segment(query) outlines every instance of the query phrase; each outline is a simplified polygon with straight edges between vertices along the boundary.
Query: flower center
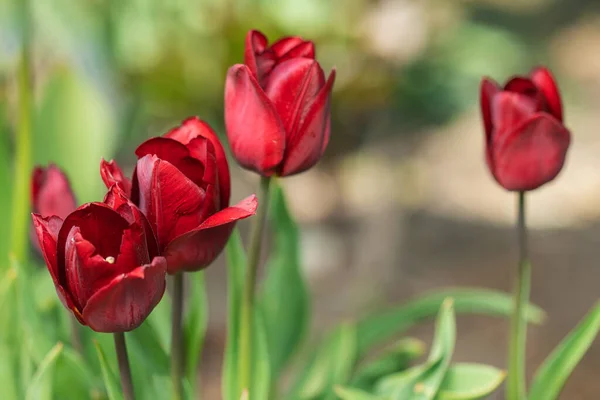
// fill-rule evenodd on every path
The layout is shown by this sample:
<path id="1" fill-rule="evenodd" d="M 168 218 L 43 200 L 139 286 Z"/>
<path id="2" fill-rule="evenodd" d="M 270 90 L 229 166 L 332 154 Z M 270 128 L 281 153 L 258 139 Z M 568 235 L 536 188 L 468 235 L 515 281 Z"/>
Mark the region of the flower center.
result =
<path id="1" fill-rule="evenodd" d="M 105 258 L 105 261 L 110 264 L 114 264 L 115 262 L 115 258 L 111 256 Z"/>

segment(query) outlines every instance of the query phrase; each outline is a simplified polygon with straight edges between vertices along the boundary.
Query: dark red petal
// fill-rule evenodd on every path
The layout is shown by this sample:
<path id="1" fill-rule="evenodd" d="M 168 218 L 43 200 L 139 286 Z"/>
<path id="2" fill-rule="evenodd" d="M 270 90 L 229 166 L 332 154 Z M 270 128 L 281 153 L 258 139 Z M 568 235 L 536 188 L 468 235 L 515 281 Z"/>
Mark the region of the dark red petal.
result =
<path id="1" fill-rule="evenodd" d="M 189 151 L 192 156 L 199 159 L 204 162 L 205 154 L 201 158 L 197 151 L 192 145 L 199 142 L 193 140 L 199 137 L 206 138 L 212 145 L 215 155 L 217 165 L 221 208 L 226 208 L 229 204 L 230 190 L 230 179 L 229 168 L 225 152 L 222 144 L 214 130 L 205 122 L 195 117 L 191 117 L 184 121 L 181 126 L 170 131 L 164 136 L 169 138 L 174 139 L 188 146 Z M 206 145 L 203 145 L 204 153 L 207 154 Z M 205 171 L 205 178 L 207 174 Z"/>
<path id="2" fill-rule="evenodd" d="M 531 73 L 531 79 L 540 92 L 543 94 L 550 113 L 561 122 L 563 122 L 563 113 L 560 93 L 555 80 L 549 70 L 542 67 L 537 67 Z"/>
<path id="3" fill-rule="evenodd" d="M 141 210 L 131 202 L 117 185 L 113 185 L 109 190 L 105 196 L 104 203 L 112 208 L 131 225 L 142 228 L 141 235 L 144 235 L 147 245 L 147 251 L 150 258 L 152 258 L 159 255 L 159 246 L 153 230 L 148 220 Z"/>
<path id="4" fill-rule="evenodd" d="M 128 274 L 123 274 L 116 277 L 110 282 L 95 293 L 89 300 L 83 311 L 83 319 L 94 331 L 110 333 L 131 331 L 139 326 L 147 317 L 160 301 L 164 293 L 165 287 L 166 260 L 162 257 L 155 257 L 150 264 L 138 267 Z"/>
<path id="5" fill-rule="evenodd" d="M 494 80 L 488 78 L 484 78 L 481 83 L 480 90 L 480 104 L 482 113 L 482 117 L 486 136 L 486 144 L 491 140 L 491 135 L 493 127 L 492 116 L 491 104 L 494 97 L 500 90 L 497 84 Z"/>
<path id="6" fill-rule="evenodd" d="M 493 173 L 498 182 L 507 190 L 518 191 L 532 190 L 554 179 L 562 168 L 570 142 L 570 133 L 559 121 L 549 114 L 545 113 L 538 113 L 509 133 L 505 134 L 506 138 L 501 145 L 493 145 L 494 158 Z"/>
<path id="7" fill-rule="evenodd" d="M 316 61 L 305 58 L 297 58 L 288 60 L 278 65 L 271 73 L 265 92 L 275 108 L 284 127 L 286 134 L 286 152 L 288 152 L 289 142 L 298 132 L 308 111 L 308 107 L 326 83 L 323 71 Z"/>
<path id="8" fill-rule="evenodd" d="M 178 169 L 197 185 L 203 187 L 203 182 L 204 168 L 203 161 L 192 156 L 187 146 L 176 140 L 164 137 L 154 137 L 141 144 L 136 150 L 136 155 L 140 158 L 146 155 L 154 155 L 163 160 L 167 161 Z"/>
<path id="9" fill-rule="evenodd" d="M 517 93 L 525 95 L 532 97 L 536 95 L 538 90 L 532 80 L 525 77 L 517 76 L 512 78 L 504 85 L 504 91 L 508 91 Z"/>
<path id="10" fill-rule="evenodd" d="M 316 164 L 320 158 L 324 150 L 329 133 L 328 121 L 330 117 L 330 100 L 332 88 L 335 80 L 336 72 L 334 68 L 331 73 L 326 83 L 321 89 L 318 94 L 308 106 L 308 110 L 304 119 L 297 133 L 289 138 L 286 149 L 283 166 L 280 174 L 283 176 L 299 173 L 308 169 Z"/>
<path id="11" fill-rule="evenodd" d="M 196 229 L 173 240 L 165 250 L 165 256 L 168 262 L 168 273 L 173 274 L 180 271 L 196 271 L 209 265 L 223 249 L 237 220 L 246 218 L 255 214 L 258 203 L 255 195 L 252 195 L 233 206 L 220 211 L 209 218 Z"/>
<path id="12" fill-rule="evenodd" d="M 514 92 L 501 91 L 492 98 L 491 105 L 491 111 L 493 130 L 493 136 L 491 139 L 495 146 L 504 139 L 504 134 L 515 131 L 514 130 L 519 126 L 532 117 L 537 111 L 537 105 L 533 99 L 524 95 Z"/>
<path id="13" fill-rule="evenodd" d="M 118 164 L 113 160 L 108 162 L 103 159 L 101 160 L 100 171 L 101 177 L 107 188 L 109 188 L 113 185 L 118 185 L 121 190 L 123 190 L 127 197 L 131 195 L 131 181 L 124 175 L 122 170 Z"/>
<path id="14" fill-rule="evenodd" d="M 76 208 L 76 201 L 68 179 L 64 172 L 53 163 L 46 168 L 38 167 L 34 169 L 32 176 L 32 197 L 33 211 L 44 216 L 48 216 L 55 215 L 63 219 Z"/>
<path id="15" fill-rule="evenodd" d="M 205 196 L 205 192 L 170 163 L 155 156 L 147 155 L 138 160 L 136 169 L 140 195 L 139 204 L 142 211 L 147 217 L 157 237 L 160 248 L 164 248 L 172 239 L 197 227 L 201 222 L 201 212 Z"/>
<path id="16" fill-rule="evenodd" d="M 244 167 L 255 171 L 263 175 L 270 175 L 282 160 L 285 146 L 285 130 L 273 105 L 246 66 L 238 64 L 230 68 L 227 75 L 225 91 L 225 120 L 229 141 L 234 155 L 239 163 Z"/>
<path id="17" fill-rule="evenodd" d="M 244 62 L 253 74 L 258 78 L 259 70 L 257 63 L 256 56 L 264 52 L 267 47 L 268 41 L 266 37 L 262 32 L 255 30 L 251 30 L 247 33 L 245 41 Z"/>
<path id="18" fill-rule="evenodd" d="M 65 260 L 65 272 L 67 279 L 67 285 L 68 291 L 72 294 L 75 303 L 78 309 L 83 309 L 87 303 L 89 298 L 97 291 L 123 272 L 118 270 L 116 263 L 109 263 L 103 256 L 99 255 L 94 245 L 83 238 L 78 227 L 73 227 L 70 232 L 66 243 Z M 114 239 L 120 242 L 120 237 Z M 112 255 L 116 259 L 117 254 Z"/>
<path id="19" fill-rule="evenodd" d="M 82 237 L 94 245 L 100 255 L 104 257 L 113 256 L 119 252 L 121 238 L 124 230 L 128 228 L 129 223 L 110 207 L 103 203 L 87 203 L 77 209 L 66 218 L 59 232 L 57 243 L 57 256 L 59 276 L 59 281 L 66 282 L 66 277 L 60 275 L 64 274 L 65 251 L 68 236 L 74 226 L 80 229 Z"/>
<path id="20" fill-rule="evenodd" d="M 46 264 L 54 282 L 59 285 L 58 276 L 59 276 L 57 258 L 57 244 L 58 234 L 63 223 L 62 219 L 56 216 L 43 217 L 38 214 L 32 214 L 34 229 L 42 251 Z"/>

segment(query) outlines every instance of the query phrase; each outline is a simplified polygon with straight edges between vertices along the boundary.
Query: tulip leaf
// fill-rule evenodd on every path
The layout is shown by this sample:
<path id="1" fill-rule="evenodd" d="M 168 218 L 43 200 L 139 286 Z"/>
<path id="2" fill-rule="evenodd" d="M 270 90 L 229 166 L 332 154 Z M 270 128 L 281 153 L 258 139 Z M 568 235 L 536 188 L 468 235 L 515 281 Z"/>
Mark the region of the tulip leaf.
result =
<path id="1" fill-rule="evenodd" d="M 127 334 L 128 338 L 134 339 L 128 341 L 128 350 L 132 365 L 135 372 L 134 375 L 138 375 L 146 379 L 146 384 L 150 380 L 152 374 L 168 374 L 170 362 L 168 352 L 164 349 L 157 333 L 146 320 L 140 326 Z"/>
<path id="2" fill-rule="evenodd" d="M 246 256 L 238 229 L 234 229 L 226 247 L 227 264 L 228 272 L 227 280 L 228 286 L 228 310 L 227 335 L 223 369 L 222 390 L 224 400 L 239 400 L 240 397 L 237 366 L 239 347 L 238 338 L 239 328 L 238 324 L 239 318 L 243 287 Z"/>
<path id="3" fill-rule="evenodd" d="M 508 316 L 512 313 L 513 301 L 510 295 L 499 291 L 476 289 L 458 288 L 429 293 L 400 306 L 378 314 L 366 317 L 358 322 L 358 356 L 363 356 L 371 346 L 386 340 L 400 333 L 434 315 L 446 298 L 452 298 L 454 302 L 454 307 L 457 313 L 469 313 L 499 316 Z M 541 323 L 545 317 L 544 312 L 536 306 L 528 305 L 526 312 L 527 320 L 534 323 Z"/>
<path id="4" fill-rule="evenodd" d="M 4 341 L 0 341 L 0 383 L 2 390 L 2 399 L 15 400 L 23 398 L 23 395 L 20 395 L 21 390 L 20 389 L 17 373 L 15 348 L 6 344 Z M 1 326 L 7 326 L 6 324 Z"/>
<path id="5" fill-rule="evenodd" d="M 371 394 L 363 390 L 350 387 L 349 388 L 340 386 L 336 386 L 335 391 L 336 395 L 342 400 L 390 400 L 390 398 L 388 397 Z"/>
<path id="6" fill-rule="evenodd" d="M 425 350 L 425 344 L 420 340 L 413 338 L 406 338 L 399 341 L 389 350 L 382 356 L 359 367 L 350 382 L 352 388 L 364 390 L 368 392 L 372 390 L 376 382 L 383 377 L 395 373 L 405 370 L 409 366 L 410 362 L 422 356 Z"/>
<path id="7" fill-rule="evenodd" d="M 25 398 L 27 400 L 52 400 L 52 379 L 56 362 L 63 349 L 63 344 L 59 342 L 45 355 L 32 378 L 27 390 Z"/>
<path id="8" fill-rule="evenodd" d="M 90 365 L 84 360 L 80 354 L 66 346 L 56 363 L 53 382 L 53 390 L 54 398 L 62 400 L 77 400 L 91 398 L 94 391 L 101 389 L 99 385 L 101 381 L 97 380 L 94 372 L 90 369 Z"/>
<path id="9" fill-rule="evenodd" d="M 267 339 L 263 320 L 260 309 L 256 309 L 253 327 L 253 350 L 252 354 L 253 358 L 252 378 L 252 384 L 249 399 L 268 399 L 270 394 L 271 386 L 271 372 L 269 359 Z"/>
<path id="10" fill-rule="evenodd" d="M 8 124 L 6 123 L 5 106 L 4 102 L 0 102 L 0 187 L 5 188 L 11 188 L 11 163 L 12 159 L 10 149 L 10 144 L 8 132 Z M 11 190 L 2 190 L 0 193 L 0 226 L 6 227 L 10 226 L 11 210 L 10 204 L 11 202 Z M 0 273 L 5 271 L 9 268 L 8 255 L 8 250 L 9 240 L 5 238 L 0 241 Z"/>
<path id="11" fill-rule="evenodd" d="M 270 362 L 274 379 L 279 375 L 301 343 L 308 328 L 309 318 L 309 297 L 299 261 L 299 236 L 298 227 L 289 212 L 282 188 L 273 182 L 271 197 L 270 221 L 274 231 L 274 248 L 268 261 L 266 277 L 264 281 L 260 301 L 264 319 L 269 350 Z"/>
<path id="12" fill-rule="evenodd" d="M 165 291 L 165 294 L 159 303 L 148 317 L 146 321 L 152 328 L 156 335 L 164 352 L 167 353 L 170 351 L 171 339 L 171 307 L 172 305 L 171 298 Z"/>
<path id="13" fill-rule="evenodd" d="M 189 308 L 187 311 L 184 322 L 184 332 L 186 348 L 186 375 L 192 387 L 196 388 L 197 374 L 198 366 L 207 327 L 208 317 L 208 311 L 205 285 L 204 272 L 200 271 L 192 274 L 186 274 L 190 282 Z"/>
<path id="14" fill-rule="evenodd" d="M 168 399 L 172 397 L 173 391 L 172 380 L 170 375 L 153 375 L 149 395 L 144 398 L 153 399 Z M 191 387 L 187 379 L 184 379 L 183 388 L 184 400 L 193 400 L 194 398 Z"/>
<path id="15" fill-rule="evenodd" d="M 487 365 L 467 363 L 458 363 L 451 366 L 443 380 L 438 394 L 434 400 L 474 400 L 483 399 L 497 389 L 504 379 L 506 374 L 501 370 Z"/>
<path id="16" fill-rule="evenodd" d="M 352 369 L 356 361 L 356 328 L 354 324 L 342 324 L 330 333 L 327 336 L 322 342 L 314 358 L 295 386 L 292 391 L 291 397 L 295 399 L 335 399 L 334 386 L 346 383 L 351 375 Z"/>
<path id="17" fill-rule="evenodd" d="M 456 324 L 452 298 L 447 298 L 442 304 L 436 322 L 435 334 L 427 362 L 424 364 L 385 378 L 378 384 L 378 393 L 388 395 L 395 400 L 405 399 L 408 394 L 412 393 L 410 398 L 416 400 L 433 400 L 449 368 L 454 348 L 456 337 Z"/>
<path id="18" fill-rule="evenodd" d="M 600 301 L 594 307 L 574 329 L 569 333 L 546 359 L 540 367 L 534 377 L 528 398 L 531 400 L 550 400 L 557 399 L 566 381 L 574 369 L 596 338 L 600 329 Z"/>
<path id="19" fill-rule="evenodd" d="M 96 340 L 94 343 L 96 348 L 97 354 L 101 367 L 102 375 L 109 400 L 122 400 L 123 398 L 121 393 L 121 389 L 119 383 L 115 374 L 111 369 L 110 365 L 102 348 Z"/>

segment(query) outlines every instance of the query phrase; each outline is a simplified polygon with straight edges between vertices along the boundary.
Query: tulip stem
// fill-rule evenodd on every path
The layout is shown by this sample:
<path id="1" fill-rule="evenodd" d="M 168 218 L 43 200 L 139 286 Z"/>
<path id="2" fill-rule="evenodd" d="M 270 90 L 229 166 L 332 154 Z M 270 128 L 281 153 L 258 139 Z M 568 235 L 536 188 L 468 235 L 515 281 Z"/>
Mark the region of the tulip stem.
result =
<path id="1" fill-rule="evenodd" d="M 22 40 L 20 60 L 18 70 L 17 80 L 19 100 L 18 105 L 18 131 L 16 135 L 14 167 L 14 174 L 12 203 L 11 252 L 22 265 L 26 266 L 27 247 L 28 239 L 30 200 L 29 195 L 32 158 L 31 154 L 32 106 L 31 47 L 31 14 L 29 0 L 22 0 L 16 3 L 19 4 L 19 14 L 21 26 L 21 36 Z"/>
<path id="2" fill-rule="evenodd" d="M 263 229 L 265 224 L 268 209 L 269 197 L 270 177 L 261 177 L 259 194 L 258 198 L 261 203 L 257 210 L 257 214 L 253 221 L 250 236 L 250 245 L 248 253 L 246 276 L 245 280 L 241 310 L 240 335 L 239 343 L 240 347 L 239 374 L 240 394 L 247 390 L 249 400 L 251 394 L 251 390 L 252 353 L 253 333 L 255 290 L 257 273 L 261 250 Z"/>
<path id="3" fill-rule="evenodd" d="M 525 192 L 519 192 L 518 197 L 518 210 L 517 231 L 519 250 L 519 267 L 514 296 L 515 298 L 514 308 L 511 325 L 506 396 L 506 400 L 522 400 L 526 399 L 525 368 L 526 335 L 527 323 L 525 319 L 525 309 L 529 300 L 531 281 L 531 266 L 528 258 L 527 231 L 525 221 Z"/>
<path id="4" fill-rule="evenodd" d="M 125 338 L 125 334 L 121 332 L 113 333 L 117 356 L 121 383 L 124 400 L 134 400 L 135 398 L 132 379 L 130 366 L 128 358 Z"/>
<path id="5" fill-rule="evenodd" d="M 172 276 L 172 325 L 171 348 L 171 374 L 173 389 L 173 395 L 175 400 L 179 400 L 183 399 L 183 386 L 184 344 L 182 327 L 183 311 L 183 290 L 184 284 L 183 277 L 183 273 L 179 272 Z"/>

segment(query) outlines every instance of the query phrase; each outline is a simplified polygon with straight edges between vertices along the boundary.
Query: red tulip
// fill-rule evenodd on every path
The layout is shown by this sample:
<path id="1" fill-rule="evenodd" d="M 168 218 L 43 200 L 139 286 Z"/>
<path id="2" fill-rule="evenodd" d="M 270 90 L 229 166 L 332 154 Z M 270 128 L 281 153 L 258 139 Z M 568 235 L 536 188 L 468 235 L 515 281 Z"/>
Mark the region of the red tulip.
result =
<path id="1" fill-rule="evenodd" d="M 76 208 L 76 200 L 66 175 L 58 166 L 51 164 L 46 168 L 38 166 L 34 168 L 32 175 L 31 186 L 31 197 L 33 212 L 41 214 L 43 216 L 48 216 L 55 215 L 63 219 Z"/>
<path id="2" fill-rule="evenodd" d="M 138 160 L 131 187 L 131 198 L 144 212 L 156 234 L 161 252 L 168 261 L 168 273 L 173 274 L 183 270 L 194 271 L 208 266 L 223 249 L 237 220 L 249 217 L 255 213 L 257 201 L 254 195 L 229 208 L 230 179 L 228 166 L 224 151 L 216 135 L 208 124 L 196 118 L 189 118 L 179 127 L 172 130 L 162 137 L 150 138 L 136 149 Z M 118 165 L 103 162 L 100 168 L 113 170 L 110 174 L 106 173 L 101 175 L 116 177 L 123 174 L 115 173 Z M 112 178 L 105 180 L 106 185 L 114 183 Z"/>
<path id="3" fill-rule="evenodd" d="M 492 79 L 484 78 L 481 85 L 481 106 L 486 138 L 486 160 L 492 174 L 499 184 L 508 190 L 515 191 L 533 190 L 554 179 L 562 168 L 570 142 L 570 132 L 563 124 L 563 115 L 559 90 L 550 72 L 544 68 L 537 68 L 527 77 L 513 77 L 501 88 Z"/>
<path id="4" fill-rule="evenodd" d="M 314 57 L 314 45 L 295 37 L 282 39 L 267 47 L 267 39 L 259 32 L 251 31 L 246 39 L 245 65 L 239 64 L 232 66 L 228 71 L 225 90 L 225 121 L 229 140 L 234 155 L 242 167 L 253 170 L 265 176 L 277 175 L 286 176 L 302 172 L 316 164 L 324 152 L 329 140 L 330 130 L 330 96 L 335 77 L 335 70 L 325 79 L 324 71 Z"/>
<path id="5" fill-rule="evenodd" d="M 32 214 L 36 233 L 49 271 L 60 299 L 81 323 L 98 332 L 124 332 L 132 330 L 139 326 L 159 302 L 165 289 L 166 259 L 159 256 L 158 245 L 148 222 L 140 210 L 127 199 L 120 189 L 113 185 L 103 203 L 88 203 L 78 208 L 63 220 L 56 215 L 44 217 L 38 214 Z"/>

